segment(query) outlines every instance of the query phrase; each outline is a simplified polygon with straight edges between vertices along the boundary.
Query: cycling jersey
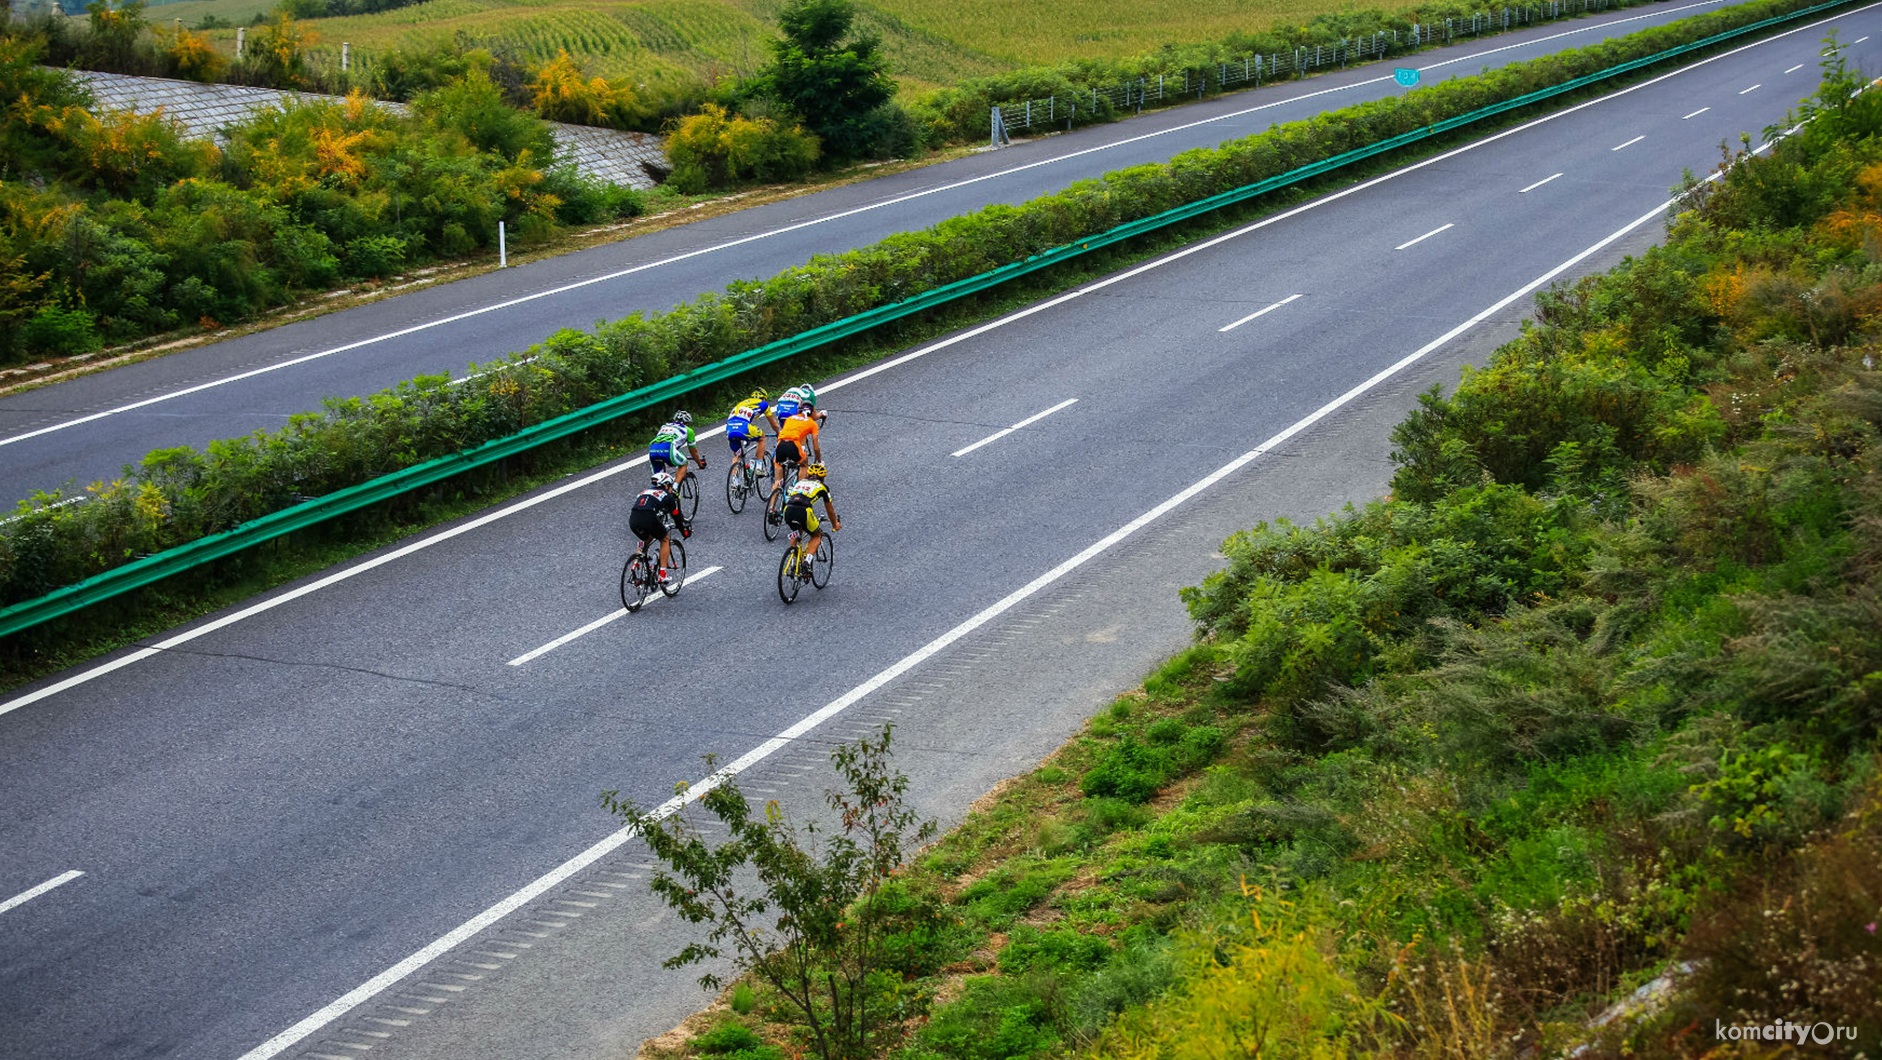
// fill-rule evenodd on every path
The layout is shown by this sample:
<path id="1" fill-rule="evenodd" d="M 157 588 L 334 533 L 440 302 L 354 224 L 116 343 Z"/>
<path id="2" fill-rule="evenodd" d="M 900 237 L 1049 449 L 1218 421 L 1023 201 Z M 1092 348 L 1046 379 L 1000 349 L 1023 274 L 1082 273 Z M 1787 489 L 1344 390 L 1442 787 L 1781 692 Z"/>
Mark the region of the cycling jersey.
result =
<path id="1" fill-rule="evenodd" d="M 829 491 L 822 481 L 812 479 L 810 480 L 801 480 L 794 484 L 786 494 L 785 502 L 786 506 L 811 506 L 819 499 L 823 499 L 828 503 Z"/>
<path id="2" fill-rule="evenodd" d="M 818 434 L 819 428 L 815 419 L 807 414 L 794 416 L 782 422 L 778 436 L 781 441 L 799 442 L 807 438 L 814 439 Z"/>
<path id="3" fill-rule="evenodd" d="M 727 419 L 726 428 L 728 436 L 742 438 L 762 435 L 762 418 L 770 407 L 768 402 L 762 399 L 749 398 L 735 405 Z"/>
<path id="4" fill-rule="evenodd" d="M 661 516 L 671 517 L 677 524 L 682 524 L 677 494 L 659 487 L 652 487 L 641 492 L 636 498 L 630 512 L 629 527 L 640 540 L 663 539 L 667 536 L 666 524 Z"/>
<path id="5" fill-rule="evenodd" d="M 686 451 L 694 446 L 696 439 L 692 428 L 669 422 L 659 429 L 649 447 L 650 464 L 656 471 L 663 470 L 668 466 L 677 467 L 684 465 L 687 459 Z"/>
<path id="6" fill-rule="evenodd" d="M 780 421 L 795 415 L 807 405 L 814 402 L 814 398 L 808 401 L 802 388 L 793 387 L 780 396 L 775 408 L 776 413 Z"/>

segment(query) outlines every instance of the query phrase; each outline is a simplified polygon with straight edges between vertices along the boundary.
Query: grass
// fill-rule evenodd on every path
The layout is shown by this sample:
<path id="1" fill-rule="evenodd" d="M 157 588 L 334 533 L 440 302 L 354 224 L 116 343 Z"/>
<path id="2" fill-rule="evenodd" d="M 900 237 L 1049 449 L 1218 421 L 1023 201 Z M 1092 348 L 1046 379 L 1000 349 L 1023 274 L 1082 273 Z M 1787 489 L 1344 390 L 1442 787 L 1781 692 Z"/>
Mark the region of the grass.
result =
<path id="1" fill-rule="evenodd" d="M 357 55 L 453 40 L 457 35 L 512 44 L 532 61 L 547 61 L 563 48 L 587 63 L 592 74 L 649 83 L 750 75 L 768 60 L 778 3 L 760 0 L 431 0 L 412 6 L 369 15 L 317 20 L 318 50 L 336 61 L 340 42 L 351 42 Z M 936 0 L 882 0 L 858 5 L 861 23 L 881 38 L 896 77 L 910 88 L 950 87 L 964 79 L 1071 60 L 1118 58 L 1308 20 L 1351 7 L 1322 0 L 1211 0 L 1146 9 L 1088 0 L 1051 0 L 1023 5 L 983 0 L 965 4 Z M 210 14 L 239 25 L 268 8 L 267 0 L 180 0 L 151 9 L 154 22 L 180 18 L 190 25 Z M 1383 0 L 1368 6 L 1395 12 L 1413 6 L 1413 0 Z M 233 28 L 210 33 L 232 52 Z"/>

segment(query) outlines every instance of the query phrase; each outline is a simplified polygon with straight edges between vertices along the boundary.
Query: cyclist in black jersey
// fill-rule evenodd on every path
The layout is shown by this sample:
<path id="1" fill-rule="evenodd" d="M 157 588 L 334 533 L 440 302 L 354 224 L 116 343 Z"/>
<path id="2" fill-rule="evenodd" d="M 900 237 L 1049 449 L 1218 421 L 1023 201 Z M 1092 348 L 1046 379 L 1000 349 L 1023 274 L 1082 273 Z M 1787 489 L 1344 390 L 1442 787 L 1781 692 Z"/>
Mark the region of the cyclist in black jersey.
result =
<path id="1" fill-rule="evenodd" d="M 641 492 L 636 498 L 630 510 L 629 527 L 639 541 L 644 542 L 656 538 L 660 540 L 658 577 L 662 585 L 671 585 L 671 577 L 668 567 L 670 560 L 670 545 L 667 524 L 662 515 L 670 517 L 683 538 L 690 537 L 690 527 L 681 513 L 676 480 L 670 472 L 662 471 L 653 475 L 650 488 Z"/>

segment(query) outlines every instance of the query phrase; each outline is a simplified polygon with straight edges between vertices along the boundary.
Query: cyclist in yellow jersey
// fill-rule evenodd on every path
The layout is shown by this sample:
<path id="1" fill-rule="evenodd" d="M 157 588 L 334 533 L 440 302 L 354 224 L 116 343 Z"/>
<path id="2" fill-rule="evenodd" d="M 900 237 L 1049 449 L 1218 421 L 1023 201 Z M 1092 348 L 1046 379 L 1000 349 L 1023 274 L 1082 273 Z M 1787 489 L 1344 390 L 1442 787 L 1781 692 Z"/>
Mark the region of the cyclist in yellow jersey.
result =
<path id="1" fill-rule="evenodd" d="M 733 407 L 727 419 L 726 433 L 733 455 L 737 456 L 748 442 L 754 443 L 755 454 L 752 460 L 753 467 L 761 464 L 765 458 L 766 443 L 763 425 L 768 422 L 775 433 L 779 428 L 779 421 L 771 410 L 768 392 L 761 388 L 753 391 L 750 396 Z"/>
<path id="2" fill-rule="evenodd" d="M 813 463 L 804 469 L 803 476 L 786 494 L 783 515 L 784 523 L 794 531 L 811 535 L 801 550 L 803 568 L 802 573 L 808 577 L 817 550 L 821 543 L 823 532 L 814 510 L 815 501 L 821 499 L 833 530 L 841 530 L 841 523 L 834 510 L 830 493 L 824 481 L 828 470 L 820 463 Z"/>

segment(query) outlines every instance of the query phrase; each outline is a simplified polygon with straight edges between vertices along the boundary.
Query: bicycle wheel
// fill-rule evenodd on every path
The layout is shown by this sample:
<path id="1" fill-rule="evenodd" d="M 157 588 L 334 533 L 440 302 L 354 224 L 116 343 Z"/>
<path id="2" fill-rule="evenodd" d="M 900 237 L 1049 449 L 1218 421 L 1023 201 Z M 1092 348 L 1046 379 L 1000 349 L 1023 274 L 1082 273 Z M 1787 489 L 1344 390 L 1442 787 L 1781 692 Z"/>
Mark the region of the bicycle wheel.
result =
<path id="1" fill-rule="evenodd" d="M 816 589 L 821 590 L 828 584 L 833 563 L 833 534 L 826 531 L 823 535 L 815 555 L 815 562 L 812 568 L 812 582 Z"/>
<path id="2" fill-rule="evenodd" d="M 765 456 L 753 466 L 755 488 L 761 499 L 768 502 L 771 495 L 771 483 L 774 470 L 774 458 L 768 449 Z"/>
<path id="3" fill-rule="evenodd" d="M 679 485 L 679 497 L 686 521 L 690 524 L 695 514 L 699 502 L 697 480 L 697 474 L 689 474 Z"/>
<path id="4" fill-rule="evenodd" d="M 797 550 L 793 547 L 785 550 L 780 560 L 777 583 L 779 596 L 786 605 L 793 603 L 802 582 L 793 571 L 793 561 Z"/>
<path id="5" fill-rule="evenodd" d="M 668 569 L 672 582 L 660 584 L 660 591 L 667 597 L 677 596 L 683 586 L 686 575 L 686 555 L 684 546 L 675 533 L 670 540 L 670 564 Z"/>
<path id="6" fill-rule="evenodd" d="M 653 575 L 644 555 L 637 551 L 627 561 L 622 570 L 620 590 L 623 606 L 630 612 L 637 612 L 650 594 Z"/>
<path id="7" fill-rule="evenodd" d="M 772 499 L 767 500 L 765 515 L 762 521 L 762 528 L 765 540 L 769 542 L 776 540 L 783 528 L 781 519 L 782 505 L 777 503 L 774 495 Z"/>
<path id="8" fill-rule="evenodd" d="M 744 456 L 741 454 L 730 462 L 727 473 L 726 484 L 726 498 L 730 511 L 734 514 L 740 513 L 745 505 L 749 489 L 747 483 L 747 464 Z"/>

